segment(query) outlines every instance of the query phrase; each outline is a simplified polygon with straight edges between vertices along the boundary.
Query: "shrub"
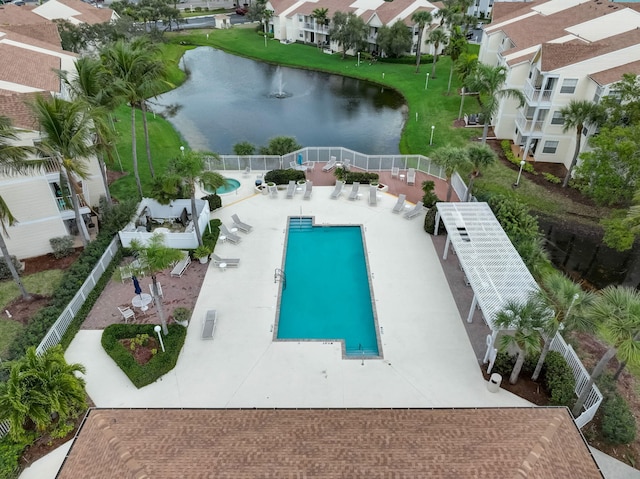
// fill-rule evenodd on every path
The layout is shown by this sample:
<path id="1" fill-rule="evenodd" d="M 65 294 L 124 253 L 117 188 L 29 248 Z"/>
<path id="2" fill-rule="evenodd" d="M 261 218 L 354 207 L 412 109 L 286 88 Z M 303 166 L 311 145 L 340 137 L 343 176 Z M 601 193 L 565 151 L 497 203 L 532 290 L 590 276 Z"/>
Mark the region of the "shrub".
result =
<path id="1" fill-rule="evenodd" d="M 305 179 L 305 173 L 302 171 L 291 169 L 275 169 L 277 170 L 272 170 L 266 173 L 264 179 L 265 183 L 272 182 L 278 185 L 284 185 L 288 184 L 290 180 L 297 181 Z"/>
<path id="2" fill-rule="evenodd" d="M 508 140 L 504 140 L 501 142 L 501 146 L 506 157 L 508 161 L 515 165 L 519 168 L 520 167 L 520 163 L 522 159 L 513 154 L 511 147 L 511 142 Z M 522 169 L 525 171 L 532 174 L 537 175 L 537 173 L 531 164 L 526 161 Z"/>
<path id="3" fill-rule="evenodd" d="M 154 382 L 159 378 L 174 368 L 186 336 L 186 328 L 173 324 L 169 325 L 169 334 L 162 337 L 166 351 L 157 353 L 144 365 L 137 364 L 131 353 L 118 340 L 132 338 L 139 334 L 147 334 L 155 338 L 154 325 L 120 324 L 114 324 L 109 326 L 104 330 L 101 341 L 103 347 L 107 353 L 118 365 L 138 389 Z"/>
<path id="4" fill-rule="evenodd" d="M 563 181 L 561 179 L 551 173 L 543 172 L 543 177 L 548 181 L 553 184 L 559 184 Z"/>
<path id="5" fill-rule="evenodd" d="M 575 401 L 575 396 L 574 391 L 576 385 L 572 370 L 562 355 L 555 351 L 549 351 L 545 359 L 543 373 L 543 383 L 550 396 L 551 405 L 564 406 L 570 407 Z"/>
<path id="6" fill-rule="evenodd" d="M 422 184 L 422 188 L 424 195 L 422 199 L 423 205 L 427 208 L 432 208 L 439 200 L 437 196 L 434 192 L 435 184 L 433 181 L 424 181 Z"/>
<path id="7" fill-rule="evenodd" d="M 435 208 L 430 208 L 427 212 L 425 217 L 424 228 L 426 232 L 432 235 L 434 234 L 435 220 L 437 209 Z M 442 221 L 441 220 L 438 231 L 438 234 L 445 234 L 446 230 Z"/>
<path id="8" fill-rule="evenodd" d="M 191 312 L 188 308 L 182 307 L 178 307 L 176 308 L 175 308 L 172 314 L 174 321 L 178 322 L 179 321 L 183 322 L 186 321 L 190 320 L 191 316 Z"/>
<path id="9" fill-rule="evenodd" d="M 0 257 L 0 280 L 8 279 L 12 277 L 11 273 L 4 257 Z M 11 261 L 18 272 L 22 271 L 22 265 L 19 260 L 15 256 L 11 255 L 10 257 Z"/>
<path id="10" fill-rule="evenodd" d="M 22 452 L 29 444 L 28 442 L 16 442 L 6 436 L 0 439 L 0 478 L 13 479 L 18 477 L 20 472 L 20 467 L 19 462 Z"/>
<path id="11" fill-rule="evenodd" d="M 74 244 L 73 238 L 68 235 L 66 236 L 50 238 L 49 242 L 52 248 L 54 257 L 58 259 L 71 255 L 74 251 L 73 242 Z"/>
<path id="12" fill-rule="evenodd" d="M 215 193 L 208 195 L 201 198 L 202 200 L 206 200 L 207 201 L 209 205 L 210 211 L 213 211 L 217 209 L 222 207 L 222 200 L 220 196 Z"/>
<path id="13" fill-rule="evenodd" d="M 239 143 L 234 144 L 233 149 L 235 155 L 242 156 L 247 156 L 254 155 L 256 148 L 251 142 L 244 141 Z"/>
<path id="14" fill-rule="evenodd" d="M 202 11 L 202 7 L 198 6 L 193 9 L 197 12 L 201 12 Z"/>
<path id="15" fill-rule="evenodd" d="M 373 181 L 379 181 L 379 174 L 377 173 L 359 172 L 355 172 L 347 171 L 344 177 L 346 184 L 351 184 L 354 182 L 358 182 L 361 184 L 369 184 Z"/>
<path id="16" fill-rule="evenodd" d="M 496 357 L 493 368 L 492 369 L 492 373 L 497 373 L 504 377 L 508 377 L 511 373 L 516 361 L 516 357 L 512 356 L 505 352 L 499 352 Z"/>
<path id="17" fill-rule="evenodd" d="M 632 443 L 636 436 L 636 424 L 635 419 L 625 399 L 616 392 L 605 398 L 602 408 L 602 420 L 601 425 L 603 438 L 609 443 L 615 445 Z"/>
<path id="18" fill-rule="evenodd" d="M 202 233 L 203 244 L 212 251 L 214 251 L 216 246 L 220 230 L 221 221 L 218 219 L 211 219 L 208 226 Z"/>

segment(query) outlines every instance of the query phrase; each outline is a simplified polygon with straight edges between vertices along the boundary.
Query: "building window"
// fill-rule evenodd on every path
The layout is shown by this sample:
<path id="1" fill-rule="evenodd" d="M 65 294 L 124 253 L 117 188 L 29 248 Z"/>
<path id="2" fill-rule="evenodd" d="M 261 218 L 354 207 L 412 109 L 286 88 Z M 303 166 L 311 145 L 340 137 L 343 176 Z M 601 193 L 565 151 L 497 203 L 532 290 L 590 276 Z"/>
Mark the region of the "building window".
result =
<path id="1" fill-rule="evenodd" d="M 543 149 L 543 153 L 555 154 L 559 143 L 559 141 L 545 141 Z"/>
<path id="2" fill-rule="evenodd" d="M 562 87 L 561 85 L 560 93 L 566 93 L 573 94 L 575 91 L 578 81 L 578 79 L 565 79 L 563 82 Z"/>
<path id="3" fill-rule="evenodd" d="M 551 120 L 551 124 L 554 125 L 563 125 L 564 123 L 564 118 L 561 112 L 559 111 L 555 111 Z"/>

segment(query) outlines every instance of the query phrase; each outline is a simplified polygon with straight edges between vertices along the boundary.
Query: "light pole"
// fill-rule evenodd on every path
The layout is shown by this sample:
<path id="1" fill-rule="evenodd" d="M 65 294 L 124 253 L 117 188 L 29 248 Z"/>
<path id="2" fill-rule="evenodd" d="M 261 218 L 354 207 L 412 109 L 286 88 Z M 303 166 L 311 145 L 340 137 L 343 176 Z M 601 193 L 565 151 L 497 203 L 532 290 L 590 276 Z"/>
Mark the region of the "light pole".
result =
<path id="1" fill-rule="evenodd" d="M 161 347 L 162 351 L 165 352 L 165 349 L 162 338 L 160 333 L 162 328 L 161 327 L 160 325 L 156 325 L 154 328 L 154 330 L 156 333 L 158 337 Z"/>
<path id="2" fill-rule="evenodd" d="M 464 101 L 465 91 L 465 87 L 462 87 L 461 92 L 461 100 L 458 118 L 458 120 L 460 120 L 462 116 L 463 105 Z"/>
<path id="3" fill-rule="evenodd" d="M 357 65 L 359 68 L 360 62 L 360 52 L 358 52 L 357 55 Z"/>
<path id="4" fill-rule="evenodd" d="M 426 91 L 428 87 L 429 77 L 429 72 L 426 73 L 425 89 Z"/>
<path id="5" fill-rule="evenodd" d="M 523 168 L 525 164 L 525 160 L 521 160 L 520 163 L 520 167 L 516 183 L 513 185 L 518 188 L 520 180 Z"/>
<path id="6" fill-rule="evenodd" d="M 431 132 L 429 145 L 432 145 L 434 133 L 435 127 L 435 125 L 432 125 L 431 128 Z"/>
<path id="7" fill-rule="evenodd" d="M 185 148 L 184 146 L 180 146 L 180 148 L 183 158 L 184 156 L 184 152 Z"/>

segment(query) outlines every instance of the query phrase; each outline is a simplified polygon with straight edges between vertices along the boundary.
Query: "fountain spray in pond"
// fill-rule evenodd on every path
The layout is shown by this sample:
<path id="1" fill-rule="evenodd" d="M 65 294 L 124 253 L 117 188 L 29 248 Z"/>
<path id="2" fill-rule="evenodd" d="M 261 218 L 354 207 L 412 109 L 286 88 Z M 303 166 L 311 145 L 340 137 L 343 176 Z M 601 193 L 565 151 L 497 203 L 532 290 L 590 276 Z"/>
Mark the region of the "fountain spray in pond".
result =
<path id="1" fill-rule="evenodd" d="M 285 85 L 283 78 L 283 74 L 281 68 L 277 66 L 276 73 L 274 79 L 272 83 L 272 93 L 269 95 L 274 98 L 283 99 L 288 97 L 292 95 L 283 89 Z"/>

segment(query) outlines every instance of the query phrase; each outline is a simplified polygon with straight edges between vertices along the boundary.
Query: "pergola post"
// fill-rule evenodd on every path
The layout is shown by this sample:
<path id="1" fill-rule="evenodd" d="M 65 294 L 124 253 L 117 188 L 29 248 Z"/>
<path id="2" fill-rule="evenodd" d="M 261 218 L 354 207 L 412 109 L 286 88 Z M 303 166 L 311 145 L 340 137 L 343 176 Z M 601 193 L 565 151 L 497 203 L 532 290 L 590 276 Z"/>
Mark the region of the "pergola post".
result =
<path id="1" fill-rule="evenodd" d="M 450 236 L 451 235 L 447 234 L 447 238 L 445 244 L 443 255 L 443 260 L 447 260 L 449 248 L 450 246 L 450 240 L 451 242 Z"/>
<path id="2" fill-rule="evenodd" d="M 483 360 L 483 364 L 489 361 L 489 359 L 491 355 L 491 351 L 494 347 L 495 342 L 499 331 L 497 330 L 492 330 L 492 334 L 491 335 L 487 335 L 487 349 Z"/>
<path id="3" fill-rule="evenodd" d="M 435 217 L 434 226 L 434 236 L 437 236 L 438 234 L 440 219 L 441 219 L 441 215 L 439 211 L 438 210 Z"/>
<path id="4" fill-rule="evenodd" d="M 477 305 L 477 297 L 474 293 L 473 297 L 467 320 L 468 323 L 472 323 L 472 321 L 475 309 Z"/>

